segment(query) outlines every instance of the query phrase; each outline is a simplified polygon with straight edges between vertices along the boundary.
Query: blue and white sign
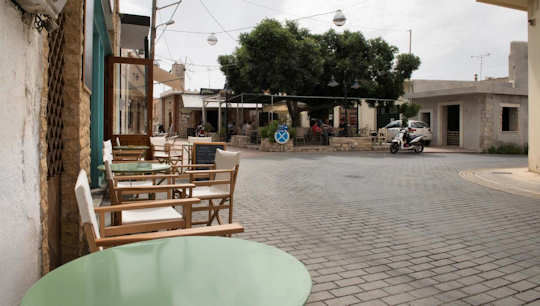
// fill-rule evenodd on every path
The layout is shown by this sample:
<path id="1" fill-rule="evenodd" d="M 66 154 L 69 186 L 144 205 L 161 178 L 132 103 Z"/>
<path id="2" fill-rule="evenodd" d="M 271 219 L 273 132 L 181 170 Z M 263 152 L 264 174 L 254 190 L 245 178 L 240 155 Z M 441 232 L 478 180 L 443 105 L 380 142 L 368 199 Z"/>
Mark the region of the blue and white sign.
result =
<path id="1" fill-rule="evenodd" d="M 285 144 L 289 141 L 290 137 L 290 135 L 288 131 L 288 127 L 285 125 L 279 125 L 277 130 L 274 135 L 274 140 L 275 138 L 276 143 L 281 144 Z"/>

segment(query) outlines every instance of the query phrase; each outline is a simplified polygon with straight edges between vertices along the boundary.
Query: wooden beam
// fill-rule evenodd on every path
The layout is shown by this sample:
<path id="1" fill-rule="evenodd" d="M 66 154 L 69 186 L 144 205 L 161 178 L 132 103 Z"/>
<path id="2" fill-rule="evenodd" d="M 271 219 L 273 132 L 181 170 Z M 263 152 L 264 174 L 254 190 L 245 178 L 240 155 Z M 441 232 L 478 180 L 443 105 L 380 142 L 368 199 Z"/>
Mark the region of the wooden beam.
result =
<path id="1" fill-rule="evenodd" d="M 495 5 L 518 10 L 527 11 L 528 9 L 528 1 L 526 0 L 477 0 L 477 2 L 480 2 Z"/>

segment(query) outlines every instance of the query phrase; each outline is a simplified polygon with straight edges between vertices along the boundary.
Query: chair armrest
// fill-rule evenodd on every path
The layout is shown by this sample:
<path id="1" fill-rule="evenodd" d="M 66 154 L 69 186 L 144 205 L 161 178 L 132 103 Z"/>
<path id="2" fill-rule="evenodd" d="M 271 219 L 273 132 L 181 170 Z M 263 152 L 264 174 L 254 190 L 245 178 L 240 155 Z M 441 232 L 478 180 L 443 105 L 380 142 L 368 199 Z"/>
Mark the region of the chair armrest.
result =
<path id="1" fill-rule="evenodd" d="M 128 155 L 129 154 L 134 154 L 132 155 L 138 154 L 142 154 L 146 152 L 146 150 L 135 150 L 117 149 L 113 149 L 113 153 L 119 153 Z"/>
<path id="2" fill-rule="evenodd" d="M 111 237 L 96 239 L 96 246 L 100 247 L 110 247 L 124 244 L 157 239 L 190 236 L 221 236 L 245 232 L 244 231 L 244 227 L 237 223 L 227 224 L 192 228 L 159 232 L 146 233 L 142 234 L 137 234 L 122 236 Z"/>
<path id="3" fill-rule="evenodd" d="M 232 173 L 236 170 L 232 169 L 219 169 L 217 170 L 191 170 L 184 172 L 187 174 L 208 174 L 225 173 Z"/>
<path id="4" fill-rule="evenodd" d="M 205 186 L 222 185 L 227 185 L 232 183 L 232 181 L 230 180 L 209 180 L 205 181 L 193 181 L 192 183 L 197 186 Z"/>
<path id="5" fill-rule="evenodd" d="M 137 162 L 152 163 L 162 163 L 158 160 L 152 160 L 136 161 L 128 161 L 118 160 L 114 160 L 111 162 L 115 164 L 118 163 L 133 163 Z"/>
<path id="6" fill-rule="evenodd" d="M 151 208 L 166 207 L 191 205 L 195 204 L 200 203 L 200 199 L 196 198 L 186 198 L 184 199 L 156 200 L 149 201 L 127 202 L 122 204 L 107 206 L 103 206 L 94 208 L 94 210 L 97 214 L 101 214 L 109 212 L 115 212 L 127 210 L 135 210 L 140 209 Z"/>
<path id="7" fill-rule="evenodd" d="M 185 168 L 215 168 L 215 164 L 189 164 L 185 165 L 178 165 L 178 167 Z"/>
<path id="8" fill-rule="evenodd" d="M 133 186 L 117 187 L 113 187 L 114 191 L 125 192 L 138 192 L 143 193 L 162 192 L 169 191 L 167 190 L 180 189 L 193 188 L 196 186 L 193 184 L 187 183 L 185 184 L 175 184 L 144 186 Z"/>
<path id="9" fill-rule="evenodd" d="M 176 178 L 182 178 L 177 174 L 155 174 L 151 175 L 132 175 L 118 176 L 114 176 L 114 180 L 118 181 L 135 180 L 150 180 L 155 179 Z"/>

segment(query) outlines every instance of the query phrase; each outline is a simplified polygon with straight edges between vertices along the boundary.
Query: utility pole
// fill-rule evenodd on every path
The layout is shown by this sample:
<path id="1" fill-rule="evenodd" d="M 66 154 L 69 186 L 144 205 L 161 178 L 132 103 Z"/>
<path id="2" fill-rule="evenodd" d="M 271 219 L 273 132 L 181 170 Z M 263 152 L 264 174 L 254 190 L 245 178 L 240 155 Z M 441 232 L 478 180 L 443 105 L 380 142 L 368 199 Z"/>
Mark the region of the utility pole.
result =
<path id="1" fill-rule="evenodd" d="M 152 0 L 152 8 L 151 27 L 151 42 L 150 53 L 150 57 L 154 62 L 155 58 L 155 50 L 156 30 L 156 22 L 157 4 L 157 0 Z"/>
<path id="2" fill-rule="evenodd" d="M 479 59 L 480 61 L 480 65 L 479 80 L 482 80 L 483 78 L 483 69 L 484 59 L 490 56 L 492 54 L 488 53 L 485 53 L 487 54 L 483 54 L 475 56 L 471 56 L 471 58 L 475 59 Z"/>
<path id="3" fill-rule="evenodd" d="M 408 30 L 409 34 L 409 54 L 412 54 L 412 29 L 410 29 Z"/>

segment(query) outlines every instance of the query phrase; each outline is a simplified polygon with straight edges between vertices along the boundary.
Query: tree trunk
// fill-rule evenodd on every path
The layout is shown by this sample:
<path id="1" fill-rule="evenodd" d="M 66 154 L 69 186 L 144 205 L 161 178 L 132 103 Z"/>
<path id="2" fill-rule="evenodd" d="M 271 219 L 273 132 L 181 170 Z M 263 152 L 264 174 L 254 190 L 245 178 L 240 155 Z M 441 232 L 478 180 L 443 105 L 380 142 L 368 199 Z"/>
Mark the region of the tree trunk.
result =
<path id="1" fill-rule="evenodd" d="M 292 121 L 292 126 L 295 127 L 299 127 L 300 125 L 300 118 L 298 108 L 298 103 L 294 101 L 286 101 L 287 105 L 288 111 Z"/>

